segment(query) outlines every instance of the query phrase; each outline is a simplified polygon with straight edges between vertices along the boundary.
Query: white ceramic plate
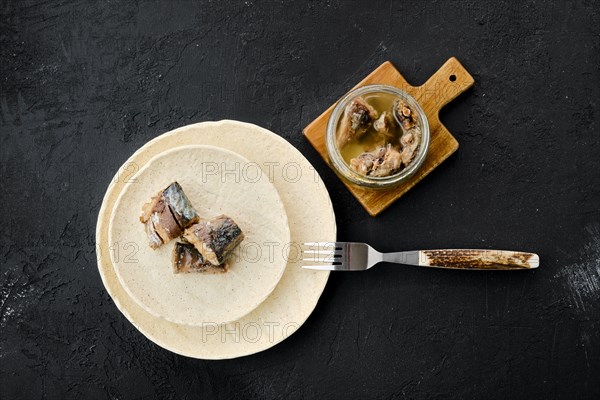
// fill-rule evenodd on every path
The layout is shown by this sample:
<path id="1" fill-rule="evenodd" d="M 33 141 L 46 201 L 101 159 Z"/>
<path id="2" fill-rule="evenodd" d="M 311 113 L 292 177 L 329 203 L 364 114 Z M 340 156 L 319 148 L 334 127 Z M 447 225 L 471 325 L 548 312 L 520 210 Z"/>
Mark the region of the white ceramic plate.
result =
<path id="1" fill-rule="evenodd" d="M 288 260 L 290 235 L 286 213 L 277 191 L 260 168 L 235 152 L 212 146 L 183 146 L 160 153 L 145 164 L 124 187 L 115 204 L 109 225 L 109 240 L 113 247 L 113 263 L 120 282 L 130 296 L 149 313 L 175 323 L 197 326 L 209 323 L 222 324 L 238 320 L 261 304 L 273 290 L 282 276 Z M 149 247 L 144 225 L 139 221 L 141 205 L 173 181 L 178 182 L 202 219 L 209 219 L 224 214 L 232 218 L 244 232 L 245 238 L 228 259 L 228 272 L 219 274 L 203 273 L 173 274 L 171 265 L 172 253 L 176 239 L 154 250 Z"/>
<path id="2" fill-rule="evenodd" d="M 164 134 L 144 145 L 119 170 L 107 190 L 99 213 L 96 235 L 98 268 L 105 287 L 119 309 L 138 330 L 155 343 L 175 353 L 202 359 L 220 359 L 240 357 L 265 350 L 284 340 L 301 326 L 313 311 L 328 279 L 329 271 L 301 270 L 301 262 L 294 248 L 290 248 L 290 257 L 285 271 L 279 283 L 270 296 L 253 311 L 237 321 L 220 326 L 210 324 L 200 327 L 194 327 L 172 323 L 149 313 L 129 296 L 119 282 L 109 255 L 108 222 L 116 200 L 130 176 L 155 156 L 169 149 L 185 145 L 213 145 L 229 149 L 258 164 L 270 176 L 285 206 L 289 224 L 292 244 L 310 241 L 336 241 L 335 217 L 328 193 L 318 174 L 302 154 L 284 139 L 269 131 L 252 124 L 226 120 L 218 122 L 207 122 L 186 126 Z"/>

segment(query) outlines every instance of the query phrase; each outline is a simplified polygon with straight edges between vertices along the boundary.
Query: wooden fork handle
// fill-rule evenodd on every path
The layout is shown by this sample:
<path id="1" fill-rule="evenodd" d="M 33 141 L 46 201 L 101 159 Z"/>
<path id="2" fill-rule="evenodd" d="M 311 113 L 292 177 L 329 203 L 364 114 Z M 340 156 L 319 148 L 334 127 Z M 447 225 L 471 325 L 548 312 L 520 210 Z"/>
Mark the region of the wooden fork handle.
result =
<path id="1" fill-rule="evenodd" d="M 444 249 L 440 250 L 425 250 L 419 251 L 419 265 L 431 267 L 459 269 L 480 270 L 510 270 L 533 269 L 539 267 L 539 256 L 535 253 L 501 250 L 456 249 Z"/>

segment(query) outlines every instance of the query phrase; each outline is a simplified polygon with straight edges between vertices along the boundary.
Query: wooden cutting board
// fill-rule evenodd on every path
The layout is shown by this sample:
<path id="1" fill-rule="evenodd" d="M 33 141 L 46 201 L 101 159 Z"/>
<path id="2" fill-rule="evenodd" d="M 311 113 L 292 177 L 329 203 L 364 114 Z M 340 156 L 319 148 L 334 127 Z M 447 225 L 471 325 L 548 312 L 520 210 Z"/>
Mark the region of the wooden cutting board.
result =
<path id="1" fill-rule="evenodd" d="M 391 63 L 387 61 L 377 68 L 359 83 L 354 88 L 372 84 L 385 84 L 397 87 L 412 95 L 420 104 L 426 113 L 430 128 L 430 144 L 427 156 L 422 166 L 412 177 L 395 188 L 383 190 L 365 189 L 347 182 L 343 182 L 371 216 L 376 216 L 404 194 L 458 149 L 458 142 L 440 121 L 439 110 L 474 84 L 474 79 L 456 58 L 452 57 L 431 77 L 422 86 L 411 86 Z M 328 157 L 326 147 L 326 125 L 335 105 L 335 103 L 303 130 L 304 135 L 329 165 L 333 168 Z"/>

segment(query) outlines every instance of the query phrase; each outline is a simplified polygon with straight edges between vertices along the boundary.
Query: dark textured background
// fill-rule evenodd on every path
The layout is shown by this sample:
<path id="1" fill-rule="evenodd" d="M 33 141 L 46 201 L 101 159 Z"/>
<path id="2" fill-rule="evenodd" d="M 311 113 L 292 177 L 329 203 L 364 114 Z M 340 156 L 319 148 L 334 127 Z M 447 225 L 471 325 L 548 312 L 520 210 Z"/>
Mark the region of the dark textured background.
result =
<path id="1" fill-rule="evenodd" d="M 2 226 L 0 233 L 0 399 L 119 398 L 298 398 L 600 398 L 600 139 L 599 131 L 600 59 L 600 5 L 594 1 L 527 1 L 518 6 L 506 1 L 342 2 L 285 4 L 278 2 L 135 2 L 0 1 L 0 139 Z M 174 355 L 149 342 L 120 314 L 103 287 L 96 267 L 94 236 L 97 213 L 105 190 L 116 169 L 141 145 L 165 131 L 194 122 L 227 118 L 251 122 L 275 131 L 301 150 L 320 172 L 332 196 L 341 240 L 368 241 L 381 250 L 451 247 L 513 248 L 539 252 L 542 268 L 525 273 L 471 273 L 384 265 L 367 273 L 333 274 L 314 314 L 294 336 L 266 352 L 232 361 L 205 362 Z M 412 84 L 420 84 L 451 56 L 456 56 L 477 80 L 474 87 L 445 109 L 441 119 L 462 144 L 458 152 L 377 219 L 369 217 L 303 138 L 300 130 L 359 80 L 385 60 L 391 60 Z"/>

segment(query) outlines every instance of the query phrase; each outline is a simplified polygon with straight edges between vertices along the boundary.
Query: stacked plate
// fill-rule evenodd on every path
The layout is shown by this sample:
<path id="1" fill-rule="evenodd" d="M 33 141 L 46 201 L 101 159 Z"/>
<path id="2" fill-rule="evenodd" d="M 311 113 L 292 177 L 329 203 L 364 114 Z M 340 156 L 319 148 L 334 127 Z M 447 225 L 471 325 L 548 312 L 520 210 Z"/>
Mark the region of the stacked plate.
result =
<path id="1" fill-rule="evenodd" d="M 106 192 L 99 215 L 96 233 L 98 267 L 104 284 L 119 309 L 136 328 L 156 344 L 176 353 L 202 359 L 224 359 L 252 354 L 269 348 L 282 341 L 298 329 L 313 311 L 329 276 L 328 272 L 302 270 L 299 244 L 311 241 L 335 241 L 336 231 L 335 218 L 327 190 L 313 167 L 292 145 L 272 132 L 251 124 L 226 120 L 189 125 L 164 134 L 141 147 L 118 171 Z M 178 181 L 201 216 L 207 218 L 222 214 L 232 217 L 244 231 L 246 238 L 229 260 L 229 271 L 221 274 L 173 274 L 171 267 L 171 254 L 174 241 L 153 250 L 148 246 L 143 225 L 139 222 L 140 206 L 172 181 Z"/>

